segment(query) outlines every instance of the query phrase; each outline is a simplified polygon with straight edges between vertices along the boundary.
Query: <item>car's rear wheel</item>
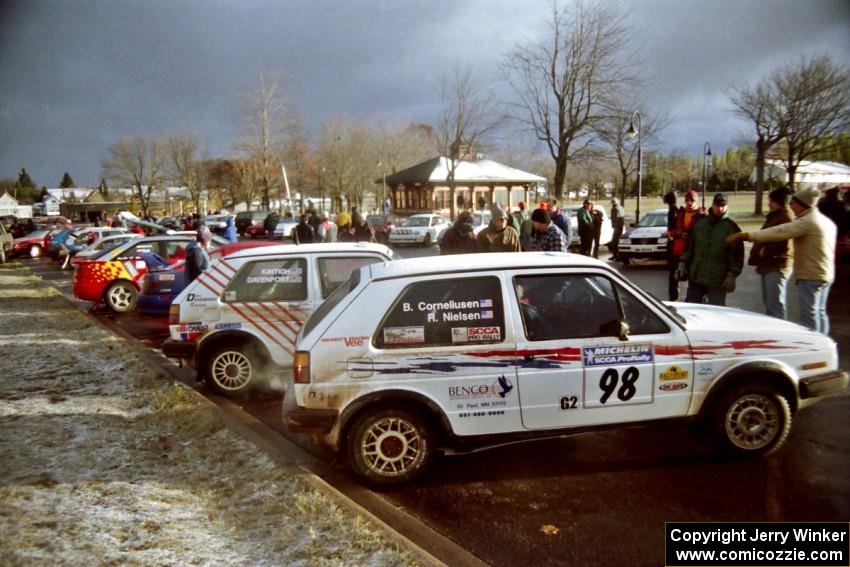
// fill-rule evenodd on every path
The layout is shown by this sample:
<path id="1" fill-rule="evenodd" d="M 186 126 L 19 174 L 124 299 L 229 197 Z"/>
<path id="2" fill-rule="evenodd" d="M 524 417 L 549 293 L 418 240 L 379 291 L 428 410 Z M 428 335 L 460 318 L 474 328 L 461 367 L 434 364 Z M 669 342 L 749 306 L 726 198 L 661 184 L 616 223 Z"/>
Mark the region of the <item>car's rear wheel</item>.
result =
<path id="1" fill-rule="evenodd" d="M 347 450 L 353 471 L 361 479 L 370 484 L 380 486 L 391 486 L 403 484 L 413 481 L 425 473 L 435 456 L 435 435 L 431 423 L 417 412 L 401 409 L 386 409 L 374 413 L 368 410 L 361 413 L 353 423 L 347 441 Z"/>
<path id="2" fill-rule="evenodd" d="M 788 399 L 766 386 L 745 384 L 733 388 L 724 395 L 714 409 L 712 430 L 716 441 L 722 451 L 740 456 L 757 456 L 768 455 L 778 450 L 786 441 L 791 429 L 792 417 Z"/>
<path id="3" fill-rule="evenodd" d="M 36 258 L 41 256 L 42 252 L 42 248 L 40 245 L 36 244 L 30 247 L 29 252 L 29 256 L 32 258 Z"/>
<path id="4" fill-rule="evenodd" d="M 216 392 L 229 397 L 239 397 L 244 395 L 252 389 L 258 382 L 258 376 L 261 371 L 261 358 L 255 346 L 248 342 L 234 345 L 223 344 L 215 348 L 210 354 L 206 368 L 206 376 L 208 383 Z"/>
<path id="5" fill-rule="evenodd" d="M 135 308 L 137 299 L 137 290 L 131 282 L 124 280 L 119 280 L 112 284 L 108 289 L 105 295 L 107 305 L 114 311 L 120 313 L 130 312 Z"/>

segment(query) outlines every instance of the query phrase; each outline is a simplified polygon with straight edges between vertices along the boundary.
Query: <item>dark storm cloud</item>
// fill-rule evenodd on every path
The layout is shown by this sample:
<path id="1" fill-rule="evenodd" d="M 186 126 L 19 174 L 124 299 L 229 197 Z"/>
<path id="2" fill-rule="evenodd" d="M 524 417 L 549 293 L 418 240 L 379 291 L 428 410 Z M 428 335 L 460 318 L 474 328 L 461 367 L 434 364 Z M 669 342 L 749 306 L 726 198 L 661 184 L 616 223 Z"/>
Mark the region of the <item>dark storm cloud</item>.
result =
<path id="1" fill-rule="evenodd" d="M 241 92 L 255 85 L 261 70 L 282 72 L 289 76 L 293 97 L 313 135 L 330 115 L 394 116 L 433 124 L 439 107 L 438 87 L 444 72 L 460 61 L 474 66 L 497 94 L 505 89 L 498 76 L 498 63 L 510 46 L 545 34 L 548 2 L 495 0 L 418 2 L 386 1 L 323 2 L 292 0 L 286 2 L 174 0 L 73 2 L 33 0 L 0 4 L 0 177 L 12 177 L 25 166 L 38 184 L 56 186 L 66 169 L 79 184 L 97 184 L 100 164 L 109 146 L 122 136 L 152 136 L 189 128 L 206 140 L 213 155 L 228 155 L 242 128 Z M 828 53 L 844 64 L 850 59 L 850 1 L 716 1 L 657 0 L 650 2 L 620 2 L 642 48 L 650 105 L 673 117 L 662 146 L 699 153 L 706 139 L 719 148 L 734 141 L 741 127 L 729 114 L 724 88 L 757 79 L 779 64 L 808 53 Z"/>

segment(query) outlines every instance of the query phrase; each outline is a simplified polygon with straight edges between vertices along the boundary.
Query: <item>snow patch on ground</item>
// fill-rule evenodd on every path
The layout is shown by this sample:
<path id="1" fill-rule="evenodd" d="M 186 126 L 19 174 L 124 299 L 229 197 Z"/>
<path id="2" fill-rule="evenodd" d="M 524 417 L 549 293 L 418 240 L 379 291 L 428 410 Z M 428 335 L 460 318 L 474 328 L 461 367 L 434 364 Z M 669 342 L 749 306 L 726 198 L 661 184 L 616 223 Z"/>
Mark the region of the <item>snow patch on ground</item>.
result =
<path id="1" fill-rule="evenodd" d="M 143 364 L 125 345 L 75 309 L 56 290 L 24 269 L 0 270 L 0 565 L 84 564 L 181 565 L 405 565 L 414 562 L 408 552 L 398 548 L 362 518 L 341 510 L 323 493 L 310 487 L 297 468 L 273 464 L 263 453 L 222 425 L 210 408 L 203 406 L 182 386 L 171 384 Z"/>

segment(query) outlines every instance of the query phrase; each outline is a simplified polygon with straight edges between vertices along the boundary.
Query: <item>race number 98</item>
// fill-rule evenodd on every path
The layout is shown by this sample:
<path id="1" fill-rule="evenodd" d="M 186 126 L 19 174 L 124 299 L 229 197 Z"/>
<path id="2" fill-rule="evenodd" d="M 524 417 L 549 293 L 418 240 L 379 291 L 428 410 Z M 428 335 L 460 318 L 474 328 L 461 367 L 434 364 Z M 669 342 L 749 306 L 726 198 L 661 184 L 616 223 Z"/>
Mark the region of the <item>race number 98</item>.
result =
<path id="1" fill-rule="evenodd" d="M 607 407 L 618 405 L 652 403 L 653 391 L 653 385 L 652 366 L 642 367 L 635 365 L 629 366 L 585 369 L 584 386 L 584 407 Z"/>

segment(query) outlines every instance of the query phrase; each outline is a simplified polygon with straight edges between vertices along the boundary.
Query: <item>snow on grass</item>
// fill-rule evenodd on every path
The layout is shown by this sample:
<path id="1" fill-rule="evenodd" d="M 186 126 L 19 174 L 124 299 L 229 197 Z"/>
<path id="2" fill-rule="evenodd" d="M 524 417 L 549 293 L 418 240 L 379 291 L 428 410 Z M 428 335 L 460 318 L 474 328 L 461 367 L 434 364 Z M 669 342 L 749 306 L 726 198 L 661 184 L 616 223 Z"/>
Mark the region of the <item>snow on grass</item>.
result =
<path id="1" fill-rule="evenodd" d="M 124 344 L 68 304 L 56 290 L 22 268 L 0 271 L 0 565 L 328 565 L 406 565 L 414 562 L 409 553 L 389 542 L 368 522 L 337 507 L 327 495 L 313 488 L 296 467 L 276 465 L 251 444 L 224 427 L 212 410 L 198 402 L 184 387 L 166 382 L 128 350 Z"/>

